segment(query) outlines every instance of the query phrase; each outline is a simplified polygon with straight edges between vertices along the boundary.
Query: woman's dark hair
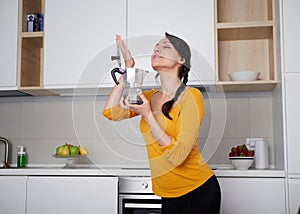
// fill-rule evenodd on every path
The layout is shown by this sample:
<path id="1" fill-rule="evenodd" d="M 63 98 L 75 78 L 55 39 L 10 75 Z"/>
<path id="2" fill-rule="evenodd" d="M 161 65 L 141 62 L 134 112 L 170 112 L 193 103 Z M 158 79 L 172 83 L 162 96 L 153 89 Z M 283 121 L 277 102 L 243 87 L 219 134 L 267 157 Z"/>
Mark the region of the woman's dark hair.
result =
<path id="1" fill-rule="evenodd" d="M 173 105 L 177 100 L 178 98 L 185 88 L 186 84 L 188 81 L 188 72 L 190 71 L 191 63 L 190 64 L 191 58 L 191 53 L 189 45 L 183 40 L 182 39 L 170 34 L 166 32 L 165 35 L 166 37 L 171 43 L 184 61 L 178 72 L 178 77 L 181 81 L 182 79 L 182 84 L 180 86 L 176 91 L 175 96 L 169 101 L 163 104 L 162 109 L 163 114 L 169 119 L 172 120 L 171 115 L 170 117 L 169 113 Z"/>

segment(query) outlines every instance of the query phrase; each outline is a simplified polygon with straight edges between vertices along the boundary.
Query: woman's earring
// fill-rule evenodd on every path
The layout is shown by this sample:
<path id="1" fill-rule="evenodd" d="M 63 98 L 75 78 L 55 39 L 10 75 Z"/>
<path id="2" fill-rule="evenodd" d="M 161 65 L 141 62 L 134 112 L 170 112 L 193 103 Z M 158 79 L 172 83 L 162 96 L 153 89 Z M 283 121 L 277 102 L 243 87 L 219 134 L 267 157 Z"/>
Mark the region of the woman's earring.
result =
<path id="1" fill-rule="evenodd" d="M 185 63 L 185 59 L 182 57 L 180 57 L 179 62 L 180 64 L 184 64 Z"/>

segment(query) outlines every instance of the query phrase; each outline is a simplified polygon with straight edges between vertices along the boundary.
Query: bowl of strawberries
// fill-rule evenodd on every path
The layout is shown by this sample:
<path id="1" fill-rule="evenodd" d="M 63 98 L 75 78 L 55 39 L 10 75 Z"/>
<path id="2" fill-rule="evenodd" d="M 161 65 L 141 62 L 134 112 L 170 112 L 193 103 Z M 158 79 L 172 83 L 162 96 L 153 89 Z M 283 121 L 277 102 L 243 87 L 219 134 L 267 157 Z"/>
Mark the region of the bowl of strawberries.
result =
<path id="1" fill-rule="evenodd" d="M 250 168 L 254 161 L 254 150 L 249 150 L 244 143 L 243 145 L 239 145 L 235 147 L 231 148 L 231 150 L 229 154 L 229 158 L 234 168 L 238 170 L 246 170 Z"/>

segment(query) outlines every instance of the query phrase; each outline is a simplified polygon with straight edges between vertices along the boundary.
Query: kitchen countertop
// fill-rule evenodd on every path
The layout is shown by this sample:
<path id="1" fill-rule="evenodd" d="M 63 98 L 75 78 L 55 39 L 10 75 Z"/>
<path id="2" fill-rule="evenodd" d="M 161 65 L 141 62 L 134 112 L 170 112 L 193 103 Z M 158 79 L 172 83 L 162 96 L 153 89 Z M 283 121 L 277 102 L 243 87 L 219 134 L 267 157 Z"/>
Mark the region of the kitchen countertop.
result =
<path id="1" fill-rule="evenodd" d="M 140 168 L 113 166 L 102 166 L 84 167 L 80 167 L 72 169 L 65 169 L 60 166 L 31 166 L 27 168 L 20 168 L 0 169 L 0 175 L 15 176 L 19 175 L 20 176 L 150 176 L 149 168 Z M 272 177 L 276 178 L 285 177 L 285 171 L 272 169 L 262 170 L 251 169 L 247 170 L 236 170 L 229 167 L 219 167 L 221 168 L 216 167 L 214 171 L 217 177 Z"/>

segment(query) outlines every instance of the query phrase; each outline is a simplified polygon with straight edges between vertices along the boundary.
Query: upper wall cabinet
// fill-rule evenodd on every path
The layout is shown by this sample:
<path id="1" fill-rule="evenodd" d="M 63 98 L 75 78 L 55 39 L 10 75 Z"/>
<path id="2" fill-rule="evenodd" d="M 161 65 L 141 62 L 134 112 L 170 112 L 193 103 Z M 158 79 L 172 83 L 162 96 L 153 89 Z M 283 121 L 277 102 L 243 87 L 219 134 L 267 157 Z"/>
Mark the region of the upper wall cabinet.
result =
<path id="1" fill-rule="evenodd" d="M 94 87 L 105 86 L 107 82 L 113 84 L 110 75 L 110 69 L 117 63 L 111 61 L 111 55 L 116 55 L 115 36 L 117 34 L 126 35 L 126 1 L 122 0 L 111 0 L 107 1 L 91 0 L 48 0 L 45 4 L 45 19 L 44 70 L 44 82 L 45 88 L 51 89 L 59 88 Z"/>
<path id="2" fill-rule="evenodd" d="M 285 72 L 300 72 L 300 51 L 299 53 L 300 48 L 300 44 L 298 41 L 297 43 L 299 36 L 300 32 L 300 28 L 298 24 L 294 24 L 300 22 L 300 15 L 299 11 L 300 5 L 300 1 L 298 0 L 287 0 L 289 1 L 284 0 L 283 2 L 282 0 L 283 8 L 283 28 L 284 32 L 283 35 L 284 39 L 283 41 L 284 45 L 285 65 Z"/>
<path id="3" fill-rule="evenodd" d="M 213 1 L 209 0 L 201 1 L 192 1 L 170 0 L 166 1 L 156 0 L 148 1 L 132 0 L 128 0 L 128 46 L 136 61 L 136 67 L 142 67 L 152 71 L 146 76 L 145 85 L 149 85 L 153 84 L 154 77 L 156 73 L 152 70 L 150 62 L 150 57 L 157 42 L 164 37 L 165 31 L 180 37 L 190 44 L 192 53 L 191 72 L 190 72 L 188 84 L 194 85 L 215 83 L 214 60 L 214 18 Z"/>
<path id="4" fill-rule="evenodd" d="M 261 90 L 272 90 L 276 84 L 278 79 L 277 75 L 279 65 L 278 46 L 277 9 L 278 11 L 277 0 L 215 0 L 215 40 L 216 62 L 217 83 L 226 90 L 246 91 Z M 229 73 L 238 71 L 256 71 L 260 72 L 259 80 L 254 81 L 231 81 L 229 77 Z"/>
<path id="5" fill-rule="evenodd" d="M 286 126 L 287 138 L 286 136 L 287 144 L 287 153 L 288 173 L 300 173 L 300 167 L 299 162 L 300 160 L 298 151 L 300 150 L 299 135 L 298 126 L 299 128 L 300 113 L 299 108 L 300 110 L 299 92 L 300 88 L 299 84 L 300 78 L 300 73 L 286 73 L 285 76 L 285 90 L 286 104 L 285 102 L 286 110 Z"/>
<path id="6" fill-rule="evenodd" d="M 17 55 L 18 33 L 18 0 L 0 0 L 0 26 L 1 30 L 0 51 L 0 77 L 1 75 L 0 82 L 0 90 L 15 90 L 17 87 Z"/>

